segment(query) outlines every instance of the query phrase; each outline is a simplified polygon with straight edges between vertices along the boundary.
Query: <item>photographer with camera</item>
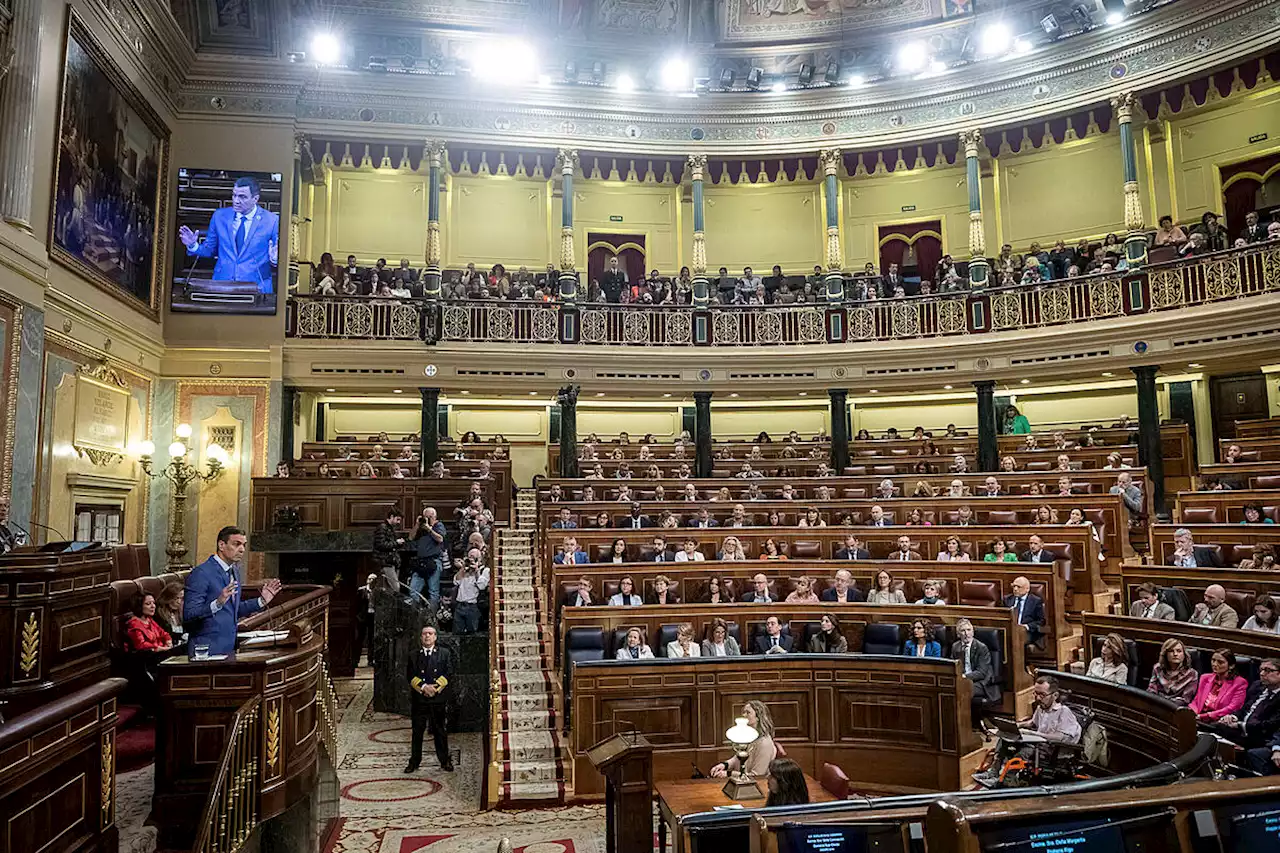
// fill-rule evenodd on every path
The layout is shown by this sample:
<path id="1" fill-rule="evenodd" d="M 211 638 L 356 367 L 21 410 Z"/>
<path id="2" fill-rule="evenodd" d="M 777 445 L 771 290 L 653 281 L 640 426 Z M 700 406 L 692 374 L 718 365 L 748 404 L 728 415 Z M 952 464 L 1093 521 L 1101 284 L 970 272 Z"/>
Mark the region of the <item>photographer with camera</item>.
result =
<path id="1" fill-rule="evenodd" d="M 454 632 L 458 634 L 469 634 L 479 631 L 481 613 L 479 605 L 480 596 L 487 591 L 490 581 L 490 569 L 485 565 L 481 552 L 477 549 L 470 549 L 462 561 L 454 577 Z"/>
<path id="2" fill-rule="evenodd" d="M 424 506 L 417 520 L 417 525 L 413 538 L 417 550 L 410 580 L 411 602 L 416 602 L 425 585 L 427 592 L 427 598 L 433 608 L 438 606 L 440 599 L 440 583 L 443 567 L 442 561 L 446 550 L 445 540 L 446 528 L 440 520 L 434 507 Z"/>
<path id="3" fill-rule="evenodd" d="M 459 531 L 462 536 L 468 537 L 473 533 L 478 532 L 488 542 L 494 521 L 492 512 L 484 506 L 483 498 L 475 497 L 461 512 L 459 516 Z"/>

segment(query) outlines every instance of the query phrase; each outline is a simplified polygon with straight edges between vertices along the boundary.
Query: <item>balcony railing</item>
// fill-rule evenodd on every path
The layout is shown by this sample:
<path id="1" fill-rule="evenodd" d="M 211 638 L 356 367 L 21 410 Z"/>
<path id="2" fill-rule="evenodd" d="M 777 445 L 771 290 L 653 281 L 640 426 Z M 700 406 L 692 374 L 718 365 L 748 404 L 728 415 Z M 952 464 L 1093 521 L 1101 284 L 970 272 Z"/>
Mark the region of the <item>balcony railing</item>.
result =
<path id="1" fill-rule="evenodd" d="M 742 307 L 637 306 L 593 303 L 567 304 L 496 300 L 434 302 L 421 299 L 380 300 L 367 297 L 317 297 L 296 294 L 287 301 L 287 336 L 295 338 L 343 338 L 437 342 L 651 346 L 699 346 L 804 345 L 959 336 L 1070 324 L 1115 317 L 1132 316 L 1280 292 L 1280 243 L 1273 242 L 1146 267 L 1139 271 L 1113 273 L 1021 286 L 858 302 Z"/>

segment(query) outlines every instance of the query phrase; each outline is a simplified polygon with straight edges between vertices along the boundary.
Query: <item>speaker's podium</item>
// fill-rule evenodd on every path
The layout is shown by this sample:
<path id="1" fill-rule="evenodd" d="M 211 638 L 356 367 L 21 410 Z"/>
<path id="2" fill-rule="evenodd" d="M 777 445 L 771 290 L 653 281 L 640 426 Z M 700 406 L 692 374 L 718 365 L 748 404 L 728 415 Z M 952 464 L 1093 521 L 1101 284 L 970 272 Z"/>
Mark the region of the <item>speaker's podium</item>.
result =
<path id="1" fill-rule="evenodd" d="M 631 731 L 611 736 L 587 749 L 587 756 L 593 766 L 606 778 L 606 815 L 607 853 L 650 853 L 653 847 L 652 766 L 652 746 L 641 732 Z"/>

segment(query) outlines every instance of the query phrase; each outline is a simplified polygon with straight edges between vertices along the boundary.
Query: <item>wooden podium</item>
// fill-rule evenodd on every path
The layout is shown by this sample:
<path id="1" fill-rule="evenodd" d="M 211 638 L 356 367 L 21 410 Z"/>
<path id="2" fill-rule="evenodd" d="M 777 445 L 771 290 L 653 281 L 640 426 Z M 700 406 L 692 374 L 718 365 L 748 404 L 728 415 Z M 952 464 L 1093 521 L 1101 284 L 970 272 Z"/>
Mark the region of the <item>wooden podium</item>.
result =
<path id="1" fill-rule="evenodd" d="M 589 748 L 586 755 L 592 764 L 606 779 L 606 817 L 607 853 L 651 853 L 653 846 L 653 819 L 652 796 L 653 783 L 652 760 L 653 747 L 641 732 L 631 731 L 611 736 Z"/>

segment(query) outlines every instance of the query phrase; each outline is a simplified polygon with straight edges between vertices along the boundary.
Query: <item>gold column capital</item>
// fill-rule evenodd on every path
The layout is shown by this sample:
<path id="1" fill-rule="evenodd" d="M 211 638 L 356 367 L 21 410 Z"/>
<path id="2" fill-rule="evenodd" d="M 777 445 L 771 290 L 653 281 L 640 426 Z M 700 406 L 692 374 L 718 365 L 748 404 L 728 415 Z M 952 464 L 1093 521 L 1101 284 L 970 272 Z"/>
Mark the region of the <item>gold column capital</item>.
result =
<path id="1" fill-rule="evenodd" d="M 1110 105 L 1118 120 L 1122 124 L 1131 123 L 1133 116 L 1133 108 L 1136 102 L 1136 96 L 1131 92 L 1124 92 L 1110 98 Z"/>
<path id="2" fill-rule="evenodd" d="M 560 148 L 557 153 L 557 163 L 562 175 L 572 176 L 573 172 L 579 167 L 579 158 L 577 150 L 572 148 Z"/>
<path id="3" fill-rule="evenodd" d="M 424 145 L 426 157 L 428 158 L 428 164 L 430 168 L 441 168 L 443 164 L 446 148 L 445 140 L 435 139 L 426 139 Z"/>
<path id="4" fill-rule="evenodd" d="M 293 152 L 295 158 L 300 158 L 304 148 L 307 145 L 308 141 L 306 134 L 299 132 L 295 132 L 294 137 L 294 145 Z"/>
<path id="5" fill-rule="evenodd" d="M 839 168 L 842 161 L 842 151 L 838 148 L 827 148 L 819 150 L 819 160 L 824 172 L 824 176 L 838 176 Z"/>
<path id="6" fill-rule="evenodd" d="M 690 171 L 690 179 L 693 181 L 703 181 L 707 167 L 707 158 L 705 154 L 694 154 L 687 157 L 687 165 Z"/>
<path id="7" fill-rule="evenodd" d="M 961 148 L 965 153 L 965 158 L 978 158 L 983 142 L 983 136 L 980 128 L 973 128 L 963 131 L 959 135 L 959 143 Z"/>

